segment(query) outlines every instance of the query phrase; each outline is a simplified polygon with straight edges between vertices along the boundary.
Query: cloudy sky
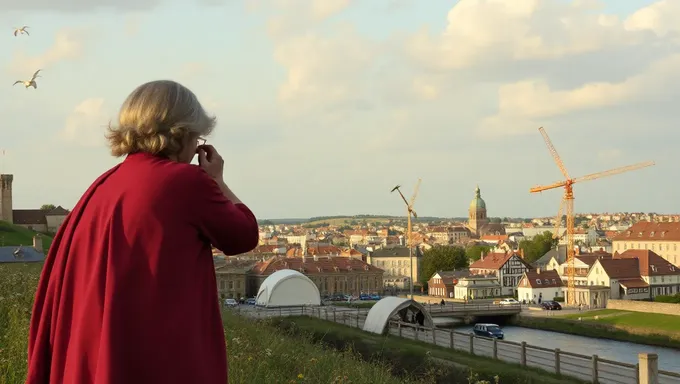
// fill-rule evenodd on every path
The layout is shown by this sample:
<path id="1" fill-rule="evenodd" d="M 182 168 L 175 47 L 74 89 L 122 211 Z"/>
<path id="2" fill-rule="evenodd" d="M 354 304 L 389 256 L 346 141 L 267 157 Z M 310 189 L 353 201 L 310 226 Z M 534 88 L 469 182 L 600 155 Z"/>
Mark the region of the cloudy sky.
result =
<path id="1" fill-rule="evenodd" d="M 2 172 L 14 174 L 15 208 L 33 208 L 49 202 L 71 208 L 94 178 L 120 160 L 110 157 L 103 138 L 104 126 L 116 117 L 119 106 L 130 91 L 145 81 L 166 78 L 177 80 L 194 90 L 206 108 L 218 116 L 219 126 L 210 140 L 227 158 L 226 180 L 260 218 L 273 218 L 344 214 L 402 214 L 403 205 L 389 189 L 400 183 L 409 195 L 418 177 L 423 180 L 416 206 L 419 215 L 464 216 L 478 183 L 491 216 L 544 216 L 557 214 L 561 190 L 531 196 L 528 188 L 562 179 L 537 129 L 544 125 L 572 177 L 653 159 L 656 166 L 575 186 L 576 212 L 633 211 L 680 212 L 678 168 L 680 157 L 680 132 L 677 123 L 680 76 L 680 0 L 617 0 L 424 0 L 63 0 L 0 0 L 5 37 L 1 37 L 0 97 Z M 28 78 L 38 68 L 44 69 L 36 90 L 10 86 L 15 80 Z M 12 36 L 14 26 L 29 25 L 30 36 Z"/>

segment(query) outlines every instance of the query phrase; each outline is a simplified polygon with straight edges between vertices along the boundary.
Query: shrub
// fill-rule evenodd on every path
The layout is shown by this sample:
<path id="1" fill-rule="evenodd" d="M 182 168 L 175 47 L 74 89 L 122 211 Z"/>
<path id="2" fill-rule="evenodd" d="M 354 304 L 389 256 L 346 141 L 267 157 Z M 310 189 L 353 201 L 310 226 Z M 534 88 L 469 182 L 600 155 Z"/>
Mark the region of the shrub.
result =
<path id="1" fill-rule="evenodd" d="M 673 295 L 660 295 L 655 297 L 654 301 L 656 302 L 667 303 L 680 304 L 680 294 L 677 294 Z"/>

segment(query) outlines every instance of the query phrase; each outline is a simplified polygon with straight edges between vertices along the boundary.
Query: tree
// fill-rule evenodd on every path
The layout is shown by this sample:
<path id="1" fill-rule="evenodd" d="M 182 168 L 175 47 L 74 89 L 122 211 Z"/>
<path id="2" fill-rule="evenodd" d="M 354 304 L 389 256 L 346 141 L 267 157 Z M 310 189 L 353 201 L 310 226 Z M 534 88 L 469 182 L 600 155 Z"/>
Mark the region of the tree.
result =
<path id="1" fill-rule="evenodd" d="M 420 281 L 424 287 L 426 286 L 428 281 L 433 274 L 438 271 L 448 271 L 457 269 L 466 268 L 469 264 L 469 262 L 464 248 L 456 246 L 437 246 L 425 251 L 421 262 Z"/>
<path id="2" fill-rule="evenodd" d="M 549 231 L 545 231 L 544 233 L 535 236 L 530 240 L 522 240 L 519 244 L 519 248 L 523 250 L 524 254 L 524 260 L 531 263 L 537 260 L 541 257 L 557 244 L 558 240 L 553 238 L 553 233 Z"/>
<path id="3" fill-rule="evenodd" d="M 465 253 L 466 253 L 466 257 L 468 258 L 469 262 L 473 262 L 479 260 L 481 257 L 482 252 L 486 253 L 490 251 L 492 247 L 480 245 L 473 245 L 475 246 L 468 247 Z"/>
<path id="4" fill-rule="evenodd" d="M 43 204 L 40 209 L 44 211 L 50 211 L 56 208 L 57 207 L 53 204 Z"/>

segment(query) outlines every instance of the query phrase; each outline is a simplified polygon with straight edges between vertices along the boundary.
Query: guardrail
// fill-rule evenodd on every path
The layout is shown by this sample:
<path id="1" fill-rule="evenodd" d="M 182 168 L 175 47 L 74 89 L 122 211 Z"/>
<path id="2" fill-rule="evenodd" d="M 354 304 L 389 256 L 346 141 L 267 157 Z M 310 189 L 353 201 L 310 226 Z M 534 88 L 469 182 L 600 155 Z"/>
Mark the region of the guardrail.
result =
<path id="1" fill-rule="evenodd" d="M 435 304 L 429 304 L 423 305 L 430 313 L 471 312 L 519 312 L 523 309 L 521 304 L 495 304 L 491 303 L 485 304 L 468 304 L 450 303 L 445 305 Z"/>
<path id="2" fill-rule="evenodd" d="M 680 373 L 658 370 L 658 357 L 653 354 L 640 354 L 638 364 L 632 364 L 603 359 L 595 355 L 591 356 L 521 343 L 480 337 L 473 334 L 438 328 L 430 328 L 397 321 L 390 321 L 387 331 L 389 335 L 428 343 L 443 347 L 466 352 L 475 355 L 495 359 L 525 367 L 531 367 L 593 383 L 604 384 L 680 384 Z M 250 308 L 246 310 L 236 309 L 243 314 L 257 318 L 292 316 L 309 316 L 346 325 L 355 328 L 363 329 L 367 310 L 357 308 L 311 307 L 271 308 Z"/>

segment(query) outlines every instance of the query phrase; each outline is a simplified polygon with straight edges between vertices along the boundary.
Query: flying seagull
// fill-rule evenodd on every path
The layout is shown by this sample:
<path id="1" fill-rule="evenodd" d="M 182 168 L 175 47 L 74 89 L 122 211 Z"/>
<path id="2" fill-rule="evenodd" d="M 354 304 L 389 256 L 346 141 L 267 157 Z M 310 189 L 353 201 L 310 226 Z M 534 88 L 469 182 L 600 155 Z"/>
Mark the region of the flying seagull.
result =
<path id="1" fill-rule="evenodd" d="M 30 27 L 26 26 L 24 26 L 20 28 L 15 28 L 14 32 L 14 36 L 18 36 L 20 34 L 25 34 L 30 36 L 30 35 L 27 30 Z"/>
<path id="2" fill-rule="evenodd" d="M 27 90 L 31 86 L 35 89 L 37 89 L 37 84 L 35 80 L 39 75 L 39 71 L 40 73 L 41 69 L 38 69 L 33 75 L 31 79 L 27 81 L 23 80 L 18 80 L 12 85 L 20 84 L 20 83 L 24 85 Z"/>

